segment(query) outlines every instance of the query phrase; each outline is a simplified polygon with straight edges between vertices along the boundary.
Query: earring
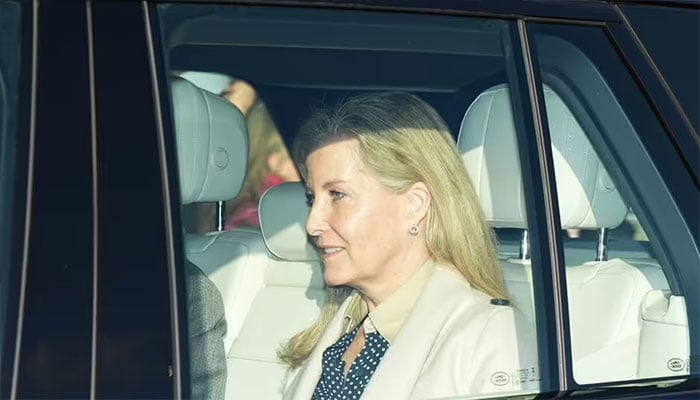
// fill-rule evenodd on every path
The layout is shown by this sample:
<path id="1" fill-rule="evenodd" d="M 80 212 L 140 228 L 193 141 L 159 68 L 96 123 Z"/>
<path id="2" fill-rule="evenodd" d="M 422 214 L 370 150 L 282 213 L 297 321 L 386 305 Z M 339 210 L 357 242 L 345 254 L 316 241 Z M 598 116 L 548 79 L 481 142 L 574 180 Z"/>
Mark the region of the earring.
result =
<path id="1" fill-rule="evenodd" d="M 412 224 L 409 229 L 409 233 L 415 236 L 416 235 L 417 235 L 419 231 L 418 226 L 417 224 Z"/>

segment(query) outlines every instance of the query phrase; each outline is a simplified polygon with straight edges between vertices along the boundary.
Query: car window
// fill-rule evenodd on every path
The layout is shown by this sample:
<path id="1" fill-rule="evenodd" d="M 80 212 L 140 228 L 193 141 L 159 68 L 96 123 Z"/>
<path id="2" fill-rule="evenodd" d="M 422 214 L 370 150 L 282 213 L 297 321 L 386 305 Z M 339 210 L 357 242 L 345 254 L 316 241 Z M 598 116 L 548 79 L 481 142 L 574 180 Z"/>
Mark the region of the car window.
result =
<path id="1" fill-rule="evenodd" d="M 490 303 L 511 310 L 517 317 L 517 328 L 505 329 L 490 340 L 502 344 L 517 336 L 521 350 L 483 358 L 483 366 L 502 357 L 515 364 L 519 357 L 532 360 L 527 367 L 480 371 L 472 366 L 467 374 L 483 374 L 473 381 L 442 379 L 454 373 L 427 366 L 442 360 L 416 357 L 429 383 L 415 387 L 417 397 L 434 398 L 447 396 L 486 397 L 537 392 L 540 384 L 537 357 L 535 309 L 531 300 L 532 275 L 527 272 L 528 217 L 525 210 L 519 147 L 514 121 L 522 119 L 510 109 L 513 64 L 512 22 L 496 19 L 294 8 L 217 6 L 172 4 L 158 6 L 166 75 L 169 81 L 178 154 L 184 222 L 189 219 L 188 213 L 204 213 L 205 227 L 184 227 L 185 258 L 214 283 L 225 318 L 226 334 L 210 346 L 190 350 L 193 386 L 197 373 L 220 362 L 217 346 L 223 341 L 226 398 L 279 399 L 295 380 L 300 367 L 288 367 L 282 344 L 312 324 L 337 292 L 325 286 L 319 254 L 307 243 L 306 225 L 309 208 L 297 169 L 289 168 L 246 195 L 245 186 L 258 173 L 254 170 L 255 142 L 264 132 L 256 123 L 280 134 L 274 144 L 288 168 L 290 160 L 285 158 L 304 121 L 315 111 L 351 97 L 389 91 L 408 92 L 435 109 L 445 122 L 490 228 L 497 230 L 494 262 L 505 291 Z M 248 112 L 229 98 L 233 84 L 244 82 L 256 92 L 258 101 Z M 226 202 L 226 210 L 259 212 L 256 217 L 239 216 L 238 223 L 224 224 L 220 215 L 226 212 L 212 204 Z M 217 171 L 209 171 L 208 160 L 221 160 Z M 471 357 L 456 358 L 455 371 Z M 200 153 L 199 146 L 210 146 L 212 153 Z M 210 379 L 208 390 L 221 388 Z M 194 118 L 200 107 L 204 121 Z"/>
<path id="2" fill-rule="evenodd" d="M 646 50 L 667 81 L 691 122 L 697 132 L 700 127 L 700 79 L 697 72 L 700 68 L 700 56 L 697 51 L 700 46 L 700 22 L 697 9 L 689 9 L 641 5 L 625 5 L 621 8 Z M 679 48 L 676 44 L 683 44 Z"/>
<path id="3" fill-rule="evenodd" d="M 22 45 L 26 28 L 22 26 L 25 21 L 27 8 L 14 1 L 0 1 L 0 358 L 3 372 L 11 370 L 12 354 L 2 353 L 14 340 L 13 330 L 16 329 L 16 309 L 19 284 L 18 280 L 24 240 L 24 226 L 27 161 L 27 138 L 18 134 L 18 126 L 26 126 L 28 113 L 19 113 L 20 93 L 20 81 L 27 78 L 24 73 L 20 76 L 21 61 L 27 61 L 26 50 Z M 6 398 L 9 388 L 8 382 L 4 377 L 0 384 L 0 393 Z"/>
<path id="4" fill-rule="evenodd" d="M 662 164 L 679 162 L 679 157 L 658 159 L 641 144 L 639 137 L 646 135 L 665 136 L 661 125 L 601 29 L 567 26 L 532 24 L 533 41 L 542 82 L 544 104 L 551 143 L 561 226 L 560 238 L 564 251 L 571 355 L 573 366 L 573 380 L 576 384 L 615 383 L 654 378 L 679 382 L 689 375 L 692 345 L 688 317 L 695 305 L 687 303 L 687 295 L 697 291 L 697 287 L 678 281 L 686 265 L 698 265 L 697 255 L 679 259 L 668 251 L 667 241 L 693 241 L 672 207 L 673 201 L 659 176 L 648 172 Z M 646 192 L 652 188 L 655 193 L 665 193 L 666 197 L 655 197 Z M 692 187 L 688 195 L 697 196 Z"/>

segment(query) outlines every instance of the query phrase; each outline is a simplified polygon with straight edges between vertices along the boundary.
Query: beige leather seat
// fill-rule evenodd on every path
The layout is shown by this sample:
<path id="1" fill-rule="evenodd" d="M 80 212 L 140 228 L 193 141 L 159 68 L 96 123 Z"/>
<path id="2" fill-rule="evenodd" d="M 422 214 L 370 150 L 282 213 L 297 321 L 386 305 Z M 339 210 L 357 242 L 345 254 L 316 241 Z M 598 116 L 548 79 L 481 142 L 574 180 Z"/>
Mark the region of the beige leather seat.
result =
<path id="1" fill-rule="evenodd" d="M 241 189 L 247 166 L 248 143 L 246 122 L 239 110 L 226 100 L 194 85 L 187 80 L 176 78 L 172 84 L 180 179 L 183 205 L 199 202 L 212 202 L 234 198 Z M 186 257 L 205 272 L 218 288 L 222 296 L 228 328 L 224 343 L 227 353 L 242 324 L 243 317 L 240 311 L 245 305 L 244 289 L 247 285 L 246 265 L 257 263 L 263 265 L 268 256 L 259 232 L 252 231 L 214 232 L 202 235 L 188 234 L 185 238 Z"/>
<path id="2" fill-rule="evenodd" d="M 638 376 L 638 366 L 642 320 L 641 311 L 645 296 L 654 290 L 669 288 L 662 272 L 655 260 L 639 260 L 635 263 L 620 259 L 593 262 L 596 252 L 592 249 L 590 262 L 572 265 L 567 262 L 566 272 L 575 379 L 581 383 L 632 379 Z M 458 142 L 458 147 L 481 201 L 486 217 L 494 228 L 527 228 L 524 194 L 509 92 L 506 85 L 497 85 L 481 93 L 469 107 L 462 122 Z M 551 138 L 562 228 L 591 229 L 614 228 L 622 222 L 627 212 L 625 204 L 574 116 L 559 96 L 548 86 L 544 90 Z M 530 259 L 504 256 L 501 261 L 507 288 L 516 306 L 535 324 Z"/>
<path id="3" fill-rule="evenodd" d="M 320 259 L 318 254 L 307 240 L 305 225 L 309 210 L 306 203 L 305 190 L 301 183 L 285 183 L 270 189 L 264 194 L 259 203 L 260 222 L 265 244 L 269 250 L 269 256 L 264 262 L 248 265 L 246 296 L 250 296 L 251 304 L 239 333 L 228 355 L 229 378 L 227 389 L 227 399 L 280 399 L 286 375 L 286 367 L 277 359 L 277 351 L 282 343 L 310 325 L 316 318 L 325 300 L 325 290 Z"/>
<path id="4" fill-rule="evenodd" d="M 188 234 L 185 241 L 187 258 L 204 270 L 222 294 L 228 328 L 224 342 L 227 360 L 226 399 L 279 399 L 287 368 L 278 361 L 276 353 L 282 343 L 314 321 L 325 299 L 320 257 L 306 240 L 305 225 L 308 211 L 303 184 L 281 184 L 269 190 L 261 199 L 259 209 L 261 229 L 246 228 L 200 235 Z M 226 79 L 224 75 L 199 72 L 182 75 L 202 88 L 198 88 L 180 78 L 173 85 L 178 132 L 189 132 L 185 135 L 178 133 L 178 142 L 183 204 L 228 200 L 237 196 L 245 177 L 247 158 L 247 133 L 245 120 L 238 110 L 221 97 L 213 95 Z M 223 138 L 231 142 L 224 147 L 232 156 L 223 171 L 215 161 L 222 147 L 218 141 Z M 222 114 L 229 116 L 233 109 L 235 122 L 221 119 Z"/>

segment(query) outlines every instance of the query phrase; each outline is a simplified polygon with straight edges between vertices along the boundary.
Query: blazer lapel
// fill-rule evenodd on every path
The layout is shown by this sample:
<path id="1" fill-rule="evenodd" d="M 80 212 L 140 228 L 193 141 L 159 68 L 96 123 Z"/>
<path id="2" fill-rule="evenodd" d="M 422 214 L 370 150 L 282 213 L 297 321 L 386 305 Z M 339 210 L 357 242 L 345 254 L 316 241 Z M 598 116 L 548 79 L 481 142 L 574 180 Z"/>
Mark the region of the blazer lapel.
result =
<path id="1" fill-rule="evenodd" d="M 322 356 L 325 349 L 337 341 L 343 332 L 345 325 L 345 316 L 347 308 L 356 294 L 352 294 L 342 303 L 337 312 L 320 338 L 319 342 L 303 365 L 300 367 L 300 371 L 285 393 L 284 399 L 310 399 L 312 396 L 322 372 Z"/>
<path id="2" fill-rule="evenodd" d="M 454 272 L 438 267 L 432 275 L 416 305 L 382 359 L 366 388 L 362 396 L 362 400 L 380 400 L 389 398 L 402 399 L 408 399 L 437 338 L 454 309 L 463 299 L 458 294 L 463 292 L 465 283 Z"/>

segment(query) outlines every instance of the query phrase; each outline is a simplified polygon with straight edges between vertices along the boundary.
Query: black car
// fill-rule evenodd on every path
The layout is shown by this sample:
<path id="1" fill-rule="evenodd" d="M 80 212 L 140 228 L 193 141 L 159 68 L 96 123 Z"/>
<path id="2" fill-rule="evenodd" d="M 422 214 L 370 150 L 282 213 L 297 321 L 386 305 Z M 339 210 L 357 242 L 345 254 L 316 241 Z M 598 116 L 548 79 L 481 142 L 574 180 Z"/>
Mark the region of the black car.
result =
<path id="1" fill-rule="evenodd" d="M 270 157 L 258 155 L 261 138 L 273 131 L 277 154 L 288 155 L 300 126 L 313 110 L 357 94 L 382 91 L 408 91 L 431 105 L 448 124 L 493 230 L 511 304 L 521 310 L 537 333 L 538 370 L 505 371 L 490 378 L 495 385 L 524 380 L 535 384 L 503 395 L 519 398 L 700 398 L 700 152 L 700 4 L 696 1 L 503 0 L 207 1 L 0 0 L 0 288 L 1 398 L 174 398 L 281 399 L 288 370 L 277 356 L 280 344 L 314 320 L 326 297 L 320 262 L 307 241 L 304 223 L 308 209 L 301 185 L 295 171 L 271 177 Z M 228 328 L 211 346 L 197 347 L 196 321 L 206 312 L 194 308 L 197 289 L 193 276 L 223 305 L 221 320 Z M 205 363 L 215 363 L 226 387 L 202 390 L 200 371 Z M 255 159 L 267 161 L 267 181 L 253 187 Z M 490 393 L 455 393 L 465 398 L 502 398 Z M 247 91 L 246 106 L 236 100 Z"/>

